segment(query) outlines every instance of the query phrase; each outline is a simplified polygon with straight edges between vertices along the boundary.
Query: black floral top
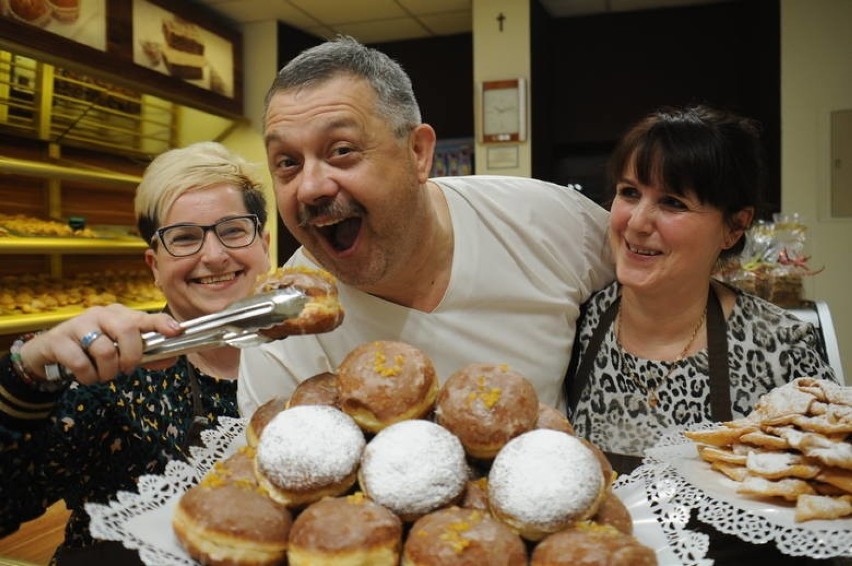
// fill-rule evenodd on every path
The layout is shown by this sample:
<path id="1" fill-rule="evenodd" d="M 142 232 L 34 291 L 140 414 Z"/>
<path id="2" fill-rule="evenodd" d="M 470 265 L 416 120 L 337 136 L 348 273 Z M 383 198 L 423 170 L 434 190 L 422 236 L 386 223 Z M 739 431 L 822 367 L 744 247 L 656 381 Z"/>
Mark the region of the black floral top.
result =
<path id="1" fill-rule="evenodd" d="M 85 502 L 108 502 L 118 490 L 135 490 L 135 480 L 141 475 L 162 473 L 168 460 L 182 458 L 186 452 L 186 438 L 194 417 L 192 388 L 187 369 L 190 365 L 182 358 L 173 367 L 155 371 L 139 369 L 130 375 L 121 375 L 111 382 L 87 387 L 74 383 L 60 393 L 37 392 L 19 379 L 7 354 L 0 362 L 0 495 L 0 537 L 17 530 L 21 523 L 39 516 L 52 504 L 63 498 L 72 515 L 66 528 L 65 546 L 80 547 L 94 543 L 88 531 L 89 518 L 83 507 Z M 202 413 L 212 426 L 221 415 L 237 417 L 236 380 L 219 380 L 195 371 L 203 408 Z"/>

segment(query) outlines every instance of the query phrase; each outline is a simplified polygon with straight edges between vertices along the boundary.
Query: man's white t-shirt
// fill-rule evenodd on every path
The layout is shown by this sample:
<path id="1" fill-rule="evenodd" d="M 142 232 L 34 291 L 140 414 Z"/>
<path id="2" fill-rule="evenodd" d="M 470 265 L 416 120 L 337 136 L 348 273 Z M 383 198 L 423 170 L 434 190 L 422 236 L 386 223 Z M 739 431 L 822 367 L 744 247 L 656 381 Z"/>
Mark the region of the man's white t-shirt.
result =
<path id="1" fill-rule="evenodd" d="M 323 371 L 335 372 L 344 357 L 357 346 L 375 340 L 399 340 L 418 347 L 432 359 L 441 382 L 469 363 L 504 363 L 533 382 L 541 402 L 564 410 L 562 386 L 571 353 L 580 304 L 613 279 L 613 268 L 607 238 L 608 214 L 603 208 L 572 188 L 521 177 L 470 176 L 431 179 L 444 190 L 452 220 L 454 249 L 451 277 L 446 294 L 436 309 L 428 313 L 394 304 L 338 282 L 340 299 L 345 311 L 344 322 L 332 332 L 314 335 L 294 336 L 242 351 L 237 399 L 242 416 L 250 416 L 258 406 L 275 396 L 289 397 L 298 383 Z M 286 264 L 318 267 L 299 249 Z"/>

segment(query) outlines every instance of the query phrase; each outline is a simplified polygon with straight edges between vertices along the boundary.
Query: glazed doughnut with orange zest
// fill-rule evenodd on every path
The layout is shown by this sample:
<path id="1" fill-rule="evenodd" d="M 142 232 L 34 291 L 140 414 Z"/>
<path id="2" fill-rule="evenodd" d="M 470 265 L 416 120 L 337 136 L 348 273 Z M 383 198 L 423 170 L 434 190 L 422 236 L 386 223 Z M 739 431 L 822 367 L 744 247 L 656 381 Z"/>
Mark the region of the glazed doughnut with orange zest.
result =
<path id="1" fill-rule="evenodd" d="M 551 535 L 540 542 L 534 549 L 529 566 L 574 566 L 580 564 L 584 566 L 656 566 L 658 562 L 654 551 L 641 543 L 632 536 L 626 534 L 611 526 L 586 522 L 582 522 Z"/>
<path id="2" fill-rule="evenodd" d="M 344 318 L 344 310 L 339 301 L 336 279 L 327 271 L 305 267 L 283 267 L 259 277 L 255 290 L 257 294 L 265 293 L 286 287 L 292 287 L 303 291 L 308 297 L 308 301 L 299 316 L 285 321 L 271 328 L 260 331 L 260 333 L 273 339 L 278 339 L 293 335 L 325 333 L 335 329 L 341 324 Z"/>
<path id="3" fill-rule="evenodd" d="M 506 525 L 481 510 L 451 506 L 435 511 L 420 518 L 413 525 L 404 544 L 401 566 L 527 566 L 527 552 L 522 539 Z"/>
<path id="4" fill-rule="evenodd" d="M 425 417 L 433 408 L 440 386 L 432 361 L 419 349 L 406 343 L 395 341 L 373 341 L 357 347 L 346 356 L 338 368 L 338 386 L 341 409 L 352 417 L 365 431 L 375 433 L 397 422 Z"/>
<path id="5" fill-rule="evenodd" d="M 246 441 L 249 446 L 256 447 L 258 443 L 262 431 L 273 418 L 287 407 L 288 401 L 285 397 L 274 397 L 256 409 L 250 418 L 245 430 Z"/>
<path id="6" fill-rule="evenodd" d="M 599 524 L 609 525 L 628 535 L 633 535 L 633 521 L 629 511 L 621 499 L 613 492 L 609 491 L 599 507 L 596 513 L 592 518 L 592 521 Z"/>
<path id="7" fill-rule="evenodd" d="M 535 389 L 527 379 L 504 364 L 473 363 L 459 370 L 449 377 L 442 387 L 437 397 L 435 412 L 436 421 L 459 437 L 469 457 L 480 459 L 492 459 L 509 440 L 535 428 L 539 415 L 539 401 Z"/>
<path id="8" fill-rule="evenodd" d="M 568 434 L 574 435 L 575 433 L 573 426 L 566 415 L 565 415 L 553 407 L 540 402 L 539 407 L 539 414 L 535 428 L 540 428 L 556 430 L 564 432 Z"/>
<path id="9" fill-rule="evenodd" d="M 347 565 L 398 566 L 404 527 L 400 519 L 388 509 L 366 498 L 361 491 L 348 496 L 325 498 L 310 505 L 299 514 L 291 529 L 288 554 L 289 566 L 322 566 Z"/>
<path id="10" fill-rule="evenodd" d="M 328 372 L 324 372 L 313 376 L 299 383 L 294 390 L 287 403 L 287 408 L 302 405 L 325 405 L 339 407 L 339 393 L 338 378 L 335 373 Z"/>
<path id="11" fill-rule="evenodd" d="M 286 507 L 273 501 L 260 489 L 254 475 L 254 449 L 244 447 L 224 461 L 216 463 L 200 482 L 182 495 L 175 509 L 172 520 L 173 529 L 180 543 L 191 557 L 205 565 L 218 566 L 231 565 L 271 566 L 284 563 L 293 516 Z"/>

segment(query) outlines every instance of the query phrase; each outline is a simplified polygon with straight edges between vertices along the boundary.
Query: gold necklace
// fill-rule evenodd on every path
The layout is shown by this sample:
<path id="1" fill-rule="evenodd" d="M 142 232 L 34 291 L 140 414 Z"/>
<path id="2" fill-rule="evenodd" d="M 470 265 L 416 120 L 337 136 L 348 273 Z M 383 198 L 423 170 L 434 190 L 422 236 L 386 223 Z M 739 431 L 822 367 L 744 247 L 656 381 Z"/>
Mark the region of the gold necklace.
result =
<path id="1" fill-rule="evenodd" d="M 622 329 L 621 302 L 619 302 L 618 311 L 616 317 L 617 321 L 616 326 L 615 339 L 620 355 L 622 368 L 627 371 L 628 375 L 636 384 L 642 393 L 647 395 L 647 401 L 651 408 L 656 408 L 659 400 L 656 394 L 657 390 L 662 383 L 668 380 L 678 363 L 686 357 L 706 319 L 707 311 L 706 304 L 704 310 L 688 341 L 675 360 L 669 363 L 668 370 L 665 375 L 650 388 L 641 380 L 636 376 L 632 369 L 627 366 L 624 355 L 625 351 L 621 343 Z M 647 378 L 643 381 L 648 382 Z"/>

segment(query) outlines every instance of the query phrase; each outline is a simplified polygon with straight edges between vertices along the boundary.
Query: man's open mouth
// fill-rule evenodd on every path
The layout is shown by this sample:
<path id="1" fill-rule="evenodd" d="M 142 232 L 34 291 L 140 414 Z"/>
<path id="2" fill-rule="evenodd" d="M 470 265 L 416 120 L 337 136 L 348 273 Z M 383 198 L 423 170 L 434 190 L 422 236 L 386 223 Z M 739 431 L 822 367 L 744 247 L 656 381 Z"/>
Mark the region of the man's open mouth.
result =
<path id="1" fill-rule="evenodd" d="M 342 220 L 320 226 L 315 226 L 319 232 L 331 246 L 335 251 L 345 251 L 353 246 L 357 238 L 362 222 L 362 217 L 350 217 Z"/>

